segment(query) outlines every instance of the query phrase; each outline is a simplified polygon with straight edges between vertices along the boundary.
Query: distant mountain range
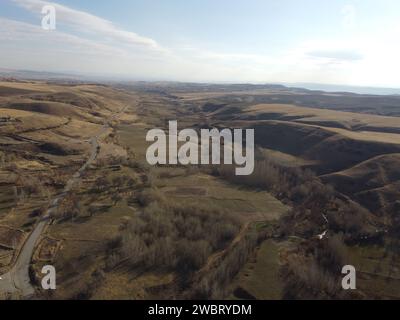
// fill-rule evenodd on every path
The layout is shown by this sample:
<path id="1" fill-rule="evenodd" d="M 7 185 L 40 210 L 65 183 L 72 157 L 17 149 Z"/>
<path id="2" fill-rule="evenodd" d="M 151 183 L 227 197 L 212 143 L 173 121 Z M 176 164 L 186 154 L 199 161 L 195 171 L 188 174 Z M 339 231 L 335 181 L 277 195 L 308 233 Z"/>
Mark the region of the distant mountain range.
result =
<path id="1" fill-rule="evenodd" d="M 126 82 L 140 86 L 170 87 L 183 88 L 187 89 L 190 88 L 196 91 L 207 91 L 212 88 L 218 91 L 240 91 L 270 89 L 292 89 L 297 91 L 308 90 L 312 90 L 328 92 L 334 92 L 376 95 L 400 95 L 400 88 L 391 88 L 369 87 L 326 84 L 308 83 L 292 83 L 270 84 L 249 84 L 251 83 L 226 84 L 178 82 L 168 81 L 142 81 L 130 80 L 127 78 L 121 79 L 117 77 L 92 75 L 82 75 L 70 73 L 63 73 L 27 70 L 16 70 L 4 68 L 0 68 L 0 78 L 10 78 L 31 80 L 70 81 L 83 82 L 87 81 L 96 82 Z"/>
<path id="2" fill-rule="evenodd" d="M 297 84 L 289 83 L 285 83 L 285 85 L 291 87 L 295 86 L 311 90 L 320 90 L 328 92 L 348 92 L 360 94 L 384 95 L 400 95 L 400 88 L 393 88 L 369 87 L 357 86 L 337 85 L 327 84 L 305 83 L 295 83 Z"/>

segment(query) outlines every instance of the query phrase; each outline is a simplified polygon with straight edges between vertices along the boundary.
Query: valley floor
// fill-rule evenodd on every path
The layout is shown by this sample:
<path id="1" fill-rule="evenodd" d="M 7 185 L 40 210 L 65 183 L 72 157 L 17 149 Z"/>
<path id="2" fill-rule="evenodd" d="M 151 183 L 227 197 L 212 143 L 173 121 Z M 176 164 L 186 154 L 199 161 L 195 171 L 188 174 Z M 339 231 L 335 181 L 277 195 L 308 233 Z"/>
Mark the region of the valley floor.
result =
<path id="1" fill-rule="evenodd" d="M 282 94 L 275 91 L 251 92 L 192 92 L 166 88 L 148 91 L 129 85 L 111 86 L 86 84 L 62 85 L 57 83 L 5 81 L 0 83 L 0 274 L 6 275 L 0 281 L 0 292 L 3 298 L 26 298 L 27 293 L 4 285 L 10 281 L 27 245 L 33 241 L 25 267 L 35 297 L 45 299 L 104 299 L 231 298 L 235 299 L 334 298 L 400 298 L 400 273 L 397 234 L 400 188 L 400 176 L 397 169 L 400 151 L 400 117 L 389 116 L 313 108 L 293 104 L 271 103 L 271 97 Z M 256 170 L 251 177 L 240 179 L 233 177 L 230 166 L 149 166 L 144 158 L 147 149 L 146 134 L 150 129 L 165 128 L 172 118 L 183 128 L 255 128 Z M 341 263 L 354 265 L 357 269 L 359 290 L 355 296 L 343 296 L 337 286 Z M 57 290 L 50 292 L 40 289 L 41 267 L 49 263 L 57 269 Z M 41 231 L 32 241 L 32 235 L 40 226 Z"/>

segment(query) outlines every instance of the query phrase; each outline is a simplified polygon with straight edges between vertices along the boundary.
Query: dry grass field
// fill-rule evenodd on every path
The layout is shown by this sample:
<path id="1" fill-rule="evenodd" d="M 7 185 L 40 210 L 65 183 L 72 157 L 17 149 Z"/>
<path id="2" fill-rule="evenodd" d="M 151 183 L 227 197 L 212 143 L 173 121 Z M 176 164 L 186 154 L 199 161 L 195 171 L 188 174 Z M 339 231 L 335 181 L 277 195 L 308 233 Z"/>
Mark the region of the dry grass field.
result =
<path id="1" fill-rule="evenodd" d="M 395 97 L 383 97 L 379 102 L 377 97 L 343 95 L 339 93 L 330 95 L 322 94 L 318 96 L 306 93 L 287 95 L 281 92 L 236 92 L 231 95 L 224 92 L 175 92 L 177 96 L 191 104 L 197 104 L 199 110 L 203 110 L 207 124 L 214 124 L 218 127 L 235 127 L 254 128 L 256 143 L 260 148 L 261 155 L 280 165 L 290 168 L 305 168 L 313 170 L 325 185 L 331 185 L 335 191 L 359 204 L 369 211 L 375 221 L 374 226 L 377 233 L 384 232 L 391 233 L 384 242 L 371 247 L 371 241 L 360 245 L 359 250 L 351 245 L 344 259 L 346 263 L 360 266 L 373 259 L 367 253 L 377 247 L 389 258 L 386 268 L 390 269 L 385 277 L 377 271 L 362 272 L 360 283 L 364 295 L 358 297 L 398 298 L 396 283 L 399 272 L 397 266 L 397 251 L 388 242 L 392 243 L 395 231 L 389 231 L 397 228 L 399 208 L 400 182 L 398 173 L 400 140 L 400 119 L 397 115 Z M 275 267 L 259 276 L 258 265 L 271 258 L 275 249 L 269 244 L 269 255 L 262 245 L 251 261 L 239 275 L 234 286 L 237 291 L 232 297 L 250 298 L 258 297 L 282 298 L 282 286 L 268 280 L 272 288 L 281 288 L 274 293 L 268 290 L 268 285 L 262 286 L 264 291 L 257 286 L 260 279 L 269 277 Z M 394 285 L 384 289 L 383 281 L 388 283 L 393 281 Z M 275 266 L 282 262 L 277 259 Z M 360 225 L 367 222 L 360 220 Z"/>
<path id="2" fill-rule="evenodd" d="M 307 270 L 315 270 L 314 260 L 331 251 L 347 263 L 357 265 L 360 270 L 361 297 L 397 298 L 398 294 L 394 287 L 384 285 L 400 277 L 395 237 L 400 191 L 400 176 L 397 169 L 400 159 L 400 118 L 373 112 L 348 112 L 346 108 L 303 104 L 311 97 L 306 92 L 274 87 L 267 89 L 216 87 L 193 88 L 189 85 L 159 86 L 149 91 L 140 86 L 118 85 L 48 83 L 39 81 L 1 81 L 0 89 L 0 270 L 2 274 L 8 271 L 18 257 L 25 239 L 35 228 L 58 194 L 66 194 L 57 204 L 35 248 L 31 264 L 31 278 L 38 298 L 67 299 L 227 298 L 242 299 L 275 299 L 309 297 L 301 289 L 315 274 L 299 279 L 295 261 Z M 145 157 L 149 143 L 145 141 L 147 130 L 155 128 L 166 128 L 170 119 L 178 120 L 180 128 L 255 128 L 256 156 L 256 175 L 243 180 L 230 178 L 228 169 L 199 166 L 148 166 Z M 57 269 L 57 290 L 49 294 L 39 288 L 41 266 L 52 263 Z M 96 156 L 69 191 L 63 191 L 95 149 Z M 281 103 L 283 95 L 291 97 L 296 103 Z M 318 242 L 318 236 L 326 229 L 328 237 Z M 355 103 L 349 109 L 359 108 L 360 101 L 344 98 Z M 379 241 L 370 233 L 383 234 Z M 96 149 L 92 144 L 95 136 L 97 140 Z"/>

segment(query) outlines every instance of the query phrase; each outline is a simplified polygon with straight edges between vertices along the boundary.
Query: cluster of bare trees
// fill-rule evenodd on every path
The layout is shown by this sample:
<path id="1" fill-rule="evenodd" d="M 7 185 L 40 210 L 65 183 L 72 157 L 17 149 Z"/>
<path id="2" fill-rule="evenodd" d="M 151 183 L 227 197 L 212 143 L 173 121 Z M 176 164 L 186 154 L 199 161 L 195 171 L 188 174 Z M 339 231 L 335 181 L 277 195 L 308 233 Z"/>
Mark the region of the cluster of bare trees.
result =
<path id="1" fill-rule="evenodd" d="M 43 190 L 43 186 L 39 179 L 35 177 L 30 177 L 30 178 L 25 180 L 23 184 L 23 189 L 26 194 L 30 196 L 34 195 L 35 194 L 41 194 Z"/>
<path id="2" fill-rule="evenodd" d="M 350 298 L 349 293 L 342 290 L 341 283 L 342 276 L 341 271 L 347 260 L 347 248 L 341 235 L 335 235 L 331 237 L 319 242 L 314 245 L 305 242 L 303 246 L 299 246 L 293 254 L 289 255 L 286 262 L 281 270 L 282 277 L 285 279 L 284 284 L 284 298 L 289 299 L 339 299 Z"/>
<path id="3" fill-rule="evenodd" d="M 310 170 L 287 167 L 266 158 L 256 162 L 254 174 L 246 177 L 236 177 L 232 166 L 221 166 L 218 170 L 217 174 L 230 181 L 250 187 L 265 189 L 292 206 L 291 210 L 280 219 L 278 232 L 282 237 L 297 236 L 304 239 L 299 248 L 300 252 L 291 253 L 292 261 L 289 259 L 283 270 L 285 282 L 286 297 L 296 298 L 319 298 L 340 297 L 341 292 L 338 288 L 340 269 L 343 264 L 343 254 L 345 246 L 350 244 L 371 242 L 378 243 L 383 240 L 383 233 L 376 231 L 376 222 L 373 215 L 366 209 L 338 193 L 330 186 L 322 183 Z M 317 235 L 329 231 L 327 238 L 319 242 Z M 299 264 L 299 257 L 308 257 L 303 261 Z"/>
<path id="4" fill-rule="evenodd" d="M 275 161 L 266 158 L 264 159 L 255 161 L 254 171 L 251 175 L 245 176 L 237 176 L 235 173 L 234 166 L 226 165 L 222 165 L 218 168 L 216 173 L 223 178 L 238 184 L 244 185 L 249 187 L 265 189 L 273 193 L 282 199 L 288 199 L 292 201 L 299 202 L 309 193 L 310 189 L 318 189 L 320 184 L 317 185 L 317 179 L 311 170 L 305 170 L 295 167 L 286 167 L 280 165 Z"/>
<path id="5" fill-rule="evenodd" d="M 260 235 L 254 230 L 252 230 L 239 242 L 230 250 L 228 251 L 226 256 L 219 262 L 217 266 L 208 272 L 203 274 L 199 283 L 194 283 L 188 293 L 190 298 L 197 299 L 225 299 L 229 293 L 229 286 L 232 280 L 243 267 L 246 263 L 256 247 L 261 241 Z"/>
<path id="6" fill-rule="evenodd" d="M 87 300 L 91 298 L 95 292 L 101 285 L 104 281 L 105 277 L 103 270 L 99 269 L 97 269 L 91 273 L 90 277 L 87 282 L 86 282 L 80 287 L 78 291 L 72 298 L 74 300 Z"/>
<path id="7" fill-rule="evenodd" d="M 15 181 L 14 190 L 14 197 L 18 203 L 24 203 L 27 199 L 38 196 L 49 196 L 49 190 L 46 186 L 43 179 L 37 176 L 29 175 L 18 174 Z"/>
<path id="8" fill-rule="evenodd" d="M 265 159 L 257 160 L 253 174 L 248 176 L 236 176 L 233 166 L 221 166 L 218 170 L 217 174 L 226 179 L 235 183 L 251 187 L 264 189 L 272 193 L 278 198 L 294 207 L 287 215 L 282 218 L 281 229 L 283 235 L 296 234 L 305 237 L 313 236 L 323 228 L 329 229 L 337 233 L 341 232 L 345 234 L 345 240 L 354 242 L 377 236 L 370 220 L 370 212 L 356 203 L 340 195 L 329 185 L 323 184 L 311 170 L 284 166 L 266 157 Z"/>
<path id="9" fill-rule="evenodd" d="M 177 272 L 185 279 L 189 278 L 191 274 L 203 266 L 210 254 L 227 246 L 238 232 L 240 225 L 239 221 L 228 213 L 217 209 L 210 209 L 199 206 L 184 206 L 168 204 L 164 197 L 156 189 L 145 189 L 139 197 L 140 202 L 143 207 L 143 213 L 137 216 L 126 225 L 121 236 L 110 244 L 110 256 L 107 267 L 111 268 L 122 261 L 128 261 L 132 267 L 149 269 L 156 268 Z"/>
<path id="10" fill-rule="evenodd" d="M 135 177 L 124 175 L 118 175 L 112 178 L 101 176 L 97 178 L 94 182 L 94 185 L 93 190 L 97 192 L 103 192 L 108 191 L 112 188 L 119 190 L 123 188 L 132 188 L 136 186 L 140 183 L 138 178 L 135 175 Z"/>
<path id="11" fill-rule="evenodd" d="M 52 218 L 55 220 L 62 221 L 73 220 L 77 218 L 81 215 L 82 212 L 79 198 L 76 194 L 72 193 L 71 193 L 66 196 L 58 206 L 56 210 L 54 210 L 52 214 Z"/>

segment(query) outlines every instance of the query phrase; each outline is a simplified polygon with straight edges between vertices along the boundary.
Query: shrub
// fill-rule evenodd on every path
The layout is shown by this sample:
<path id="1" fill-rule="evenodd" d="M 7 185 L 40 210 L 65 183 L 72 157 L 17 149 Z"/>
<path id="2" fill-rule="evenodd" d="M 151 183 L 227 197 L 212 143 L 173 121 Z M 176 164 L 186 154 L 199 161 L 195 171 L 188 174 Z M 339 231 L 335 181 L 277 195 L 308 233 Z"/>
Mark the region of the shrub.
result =
<path id="1" fill-rule="evenodd" d="M 137 199 L 140 205 L 144 207 L 148 206 L 152 203 L 157 203 L 155 202 L 161 203 L 165 202 L 165 199 L 161 192 L 156 189 L 152 188 L 148 188 L 150 189 L 145 189 L 137 195 Z"/>

